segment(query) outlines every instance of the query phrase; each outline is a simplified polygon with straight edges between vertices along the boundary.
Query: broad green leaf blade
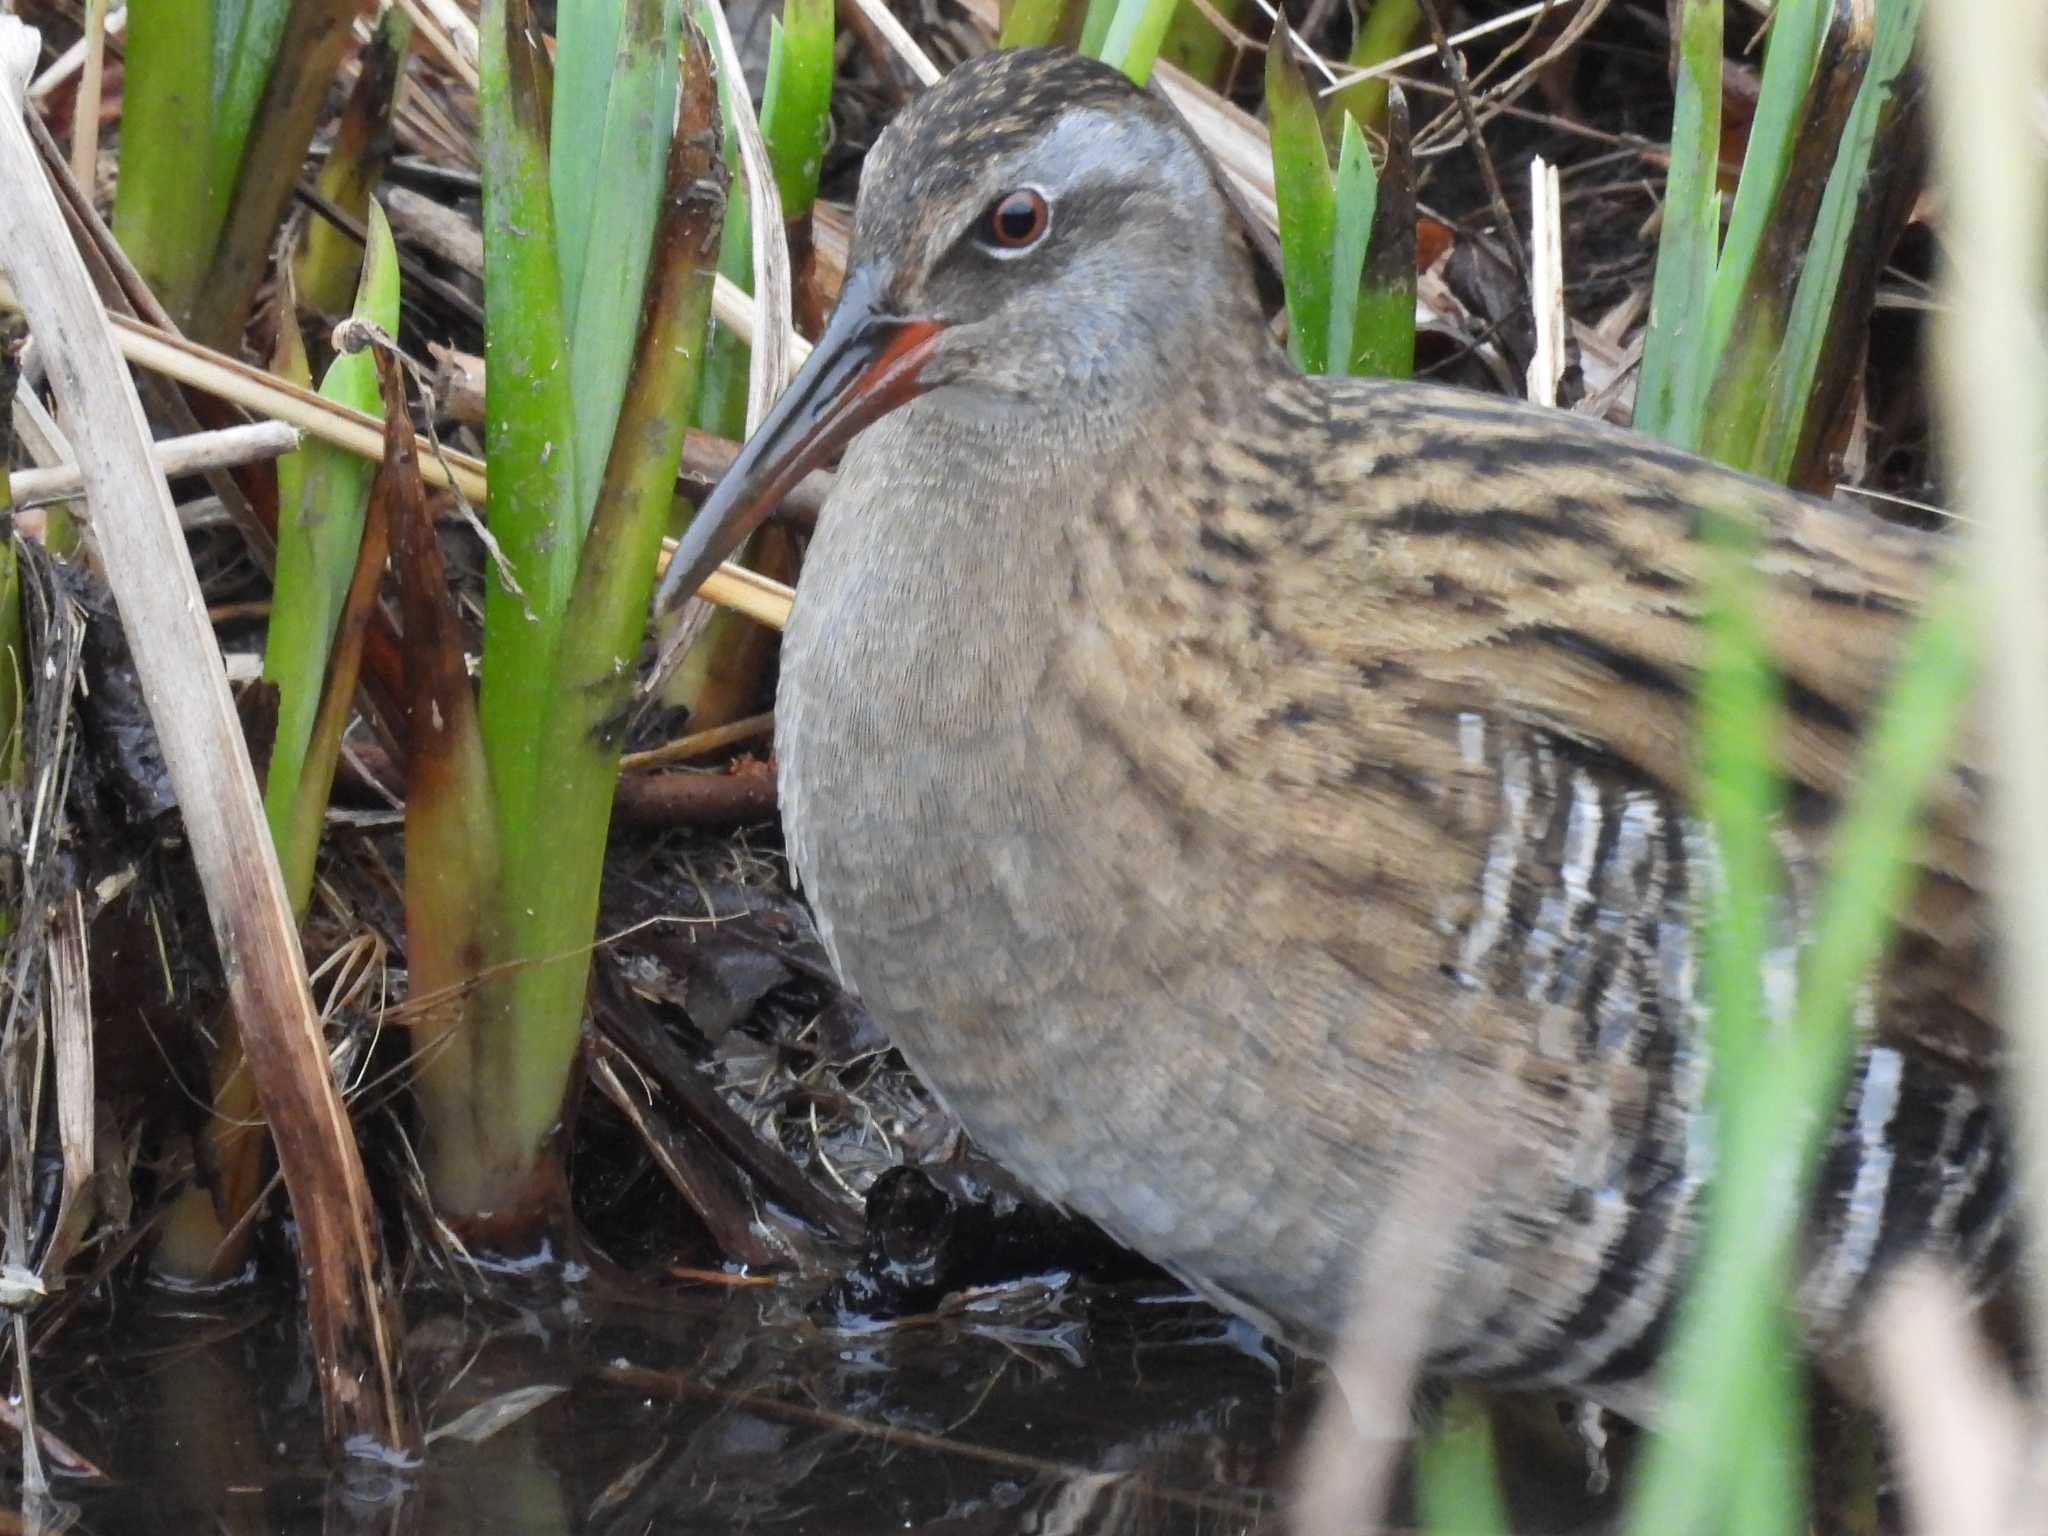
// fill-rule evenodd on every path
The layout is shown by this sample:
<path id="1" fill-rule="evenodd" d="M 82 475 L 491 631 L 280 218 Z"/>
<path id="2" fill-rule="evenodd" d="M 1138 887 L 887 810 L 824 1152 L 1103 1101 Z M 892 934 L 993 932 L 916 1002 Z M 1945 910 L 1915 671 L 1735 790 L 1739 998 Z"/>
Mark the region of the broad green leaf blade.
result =
<path id="1" fill-rule="evenodd" d="M 553 706 L 550 691 L 554 653 L 579 551 L 575 427 L 547 160 L 545 66 L 527 0 L 485 0 L 480 23 L 480 95 L 486 306 L 486 444 L 491 476 L 490 525 L 518 588 L 509 585 L 493 561 L 487 565 L 480 714 L 503 826 L 517 829 L 536 816 L 534 735 Z"/>
<path id="2" fill-rule="evenodd" d="M 1101 45 L 1100 57 L 1142 87 L 1146 83 L 1176 9 L 1178 0 L 1117 0 L 1116 8 Z"/>
<path id="3" fill-rule="evenodd" d="M 182 323 L 204 274 L 225 213 L 231 183 L 214 174 L 216 119 L 214 16 L 213 0 L 154 0 L 137 8 L 126 35 L 121 150 L 113 210 L 113 230 L 123 248 L 161 302 Z"/>
<path id="4" fill-rule="evenodd" d="M 627 707 L 692 402 L 703 362 L 725 182 L 718 144 L 709 129 L 716 118 L 709 57 L 693 29 L 685 70 L 683 127 L 674 141 L 655 238 L 646 323 L 638 339 L 629 386 L 582 556 L 549 692 L 555 705 L 534 743 L 547 812 L 522 826 L 506 825 L 501 844 L 505 880 L 490 993 L 511 1028 L 493 1072 L 498 1108 L 528 1140 L 544 1136 L 557 1118 L 578 1038 L 619 752 L 617 732 L 606 729 Z"/>
<path id="5" fill-rule="evenodd" d="M 1415 168 L 1406 96 L 1398 86 L 1391 89 L 1386 101 L 1387 153 L 1377 177 L 1375 206 L 1348 367 L 1353 374 L 1398 378 L 1411 377 L 1414 365 L 1417 270 L 1417 234 Z"/>
<path id="6" fill-rule="evenodd" d="M 1833 325 L 1843 267 L 1860 208 L 1881 117 L 1911 57 L 1919 26 L 1922 0 L 1878 0 L 1872 55 L 1843 134 L 1802 268 L 1786 329 L 1782 356 L 1771 383 L 1771 395 L 1752 458 L 1758 471 L 1786 482 L 1794 475 L 1822 357 Z"/>
<path id="7" fill-rule="evenodd" d="M 1330 327 L 1332 254 L 1334 241 L 1335 197 L 1318 111 L 1293 54 L 1290 34 L 1283 23 L 1277 26 L 1268 51 L 1265 79 L 1283 274 L 1289 322 L 1289 354 L 1308 373 L 1329 373 L 1331 364 L 1327 349 Z"/>
<path id="8" fill-rule="evenodd" d="M 580 104 L 556 92 L 554 121 L 586 115 L 602 117 L 594 161 L 550 161 L 559 218 L 565 180 L 589 182 L 586 221 L 580 229 L 557 223 L 565 317 L 569 325 L 571 403 L 575 414 L 576 516 L 571 542 L 580 540 L 588 519 L 630 369 L 676 97 L 677 0 L 622 0 L 607 92 Z M 584 212 L 584 197 L 572 193 L 567 206 Z M 579 125 L 578 142 L 589 137 L 588 125 Z"/>
<path id="9" fill-rule="evenodd" d="M 1418 0 L 1374 0 L 1358 28 L 1347 62 L 1352 69 L 1373 67 L 1406 50 L 1419 32 L 1422 19 Z M 1326 113 L 1333 124 L 1348 114 L 1370 129 L 1384 129 L 1390 80 L 1383 76 L 1354 83 L 1330 95 Z"/>
<path id="10" fill-rule="evenodd" d="M 603 151 L 612 78 L 630 0 L 558 0 L 548 147 L 564 314 L 573 317 L 579 304 L 584 260 L 588 256 L 600 187 L 599 178 L 591 174 Z"/>
<path id="11" fill-rule="evenodd" d="M 831 0 L 785 0 L 783 15 L 771 33 L 770 58 L 760 118 L 763 137 L 774 172 L 785 221 L 792 222 L 808 215 L 815 200 L 827 136 L 834 66 L 834 6 Z"/>
<path id="12" fill-rule="evenodd" d="M 1091 57 L 1102 58 L 1102 50 L 1120 0 L 1087 0 L 1087 6 L 1076 50 Z"/>
<path id="13" fill-rule="evenodd" d="M 1347 114 L 1342 120 L 1339 160 L 1335 179 L 1330 314 L 1326 355 L 1334 369 L 1347 370 L 1353 355 L 1354 329 L 1359 306 L 1368 244 L 1373 229 L 1378 185 L 1365 139 L 1356 121 Z"/>
<path id="14" fill-rule="evenodd" d="M 266 815 L 295 911 L 309 898 L 315 857 L 334 763 L 309 761 L 308 746 L 327 680 L 330 649 L 356 563 L 369 487 L 376 466 L 354 454 L 309 437 L 301 448 L 280 460 L 278 534 L 272 608 L 265 646 L 263 677 L 278 688 L 278 719 L 265 787 Z M 370 204 L 369 240 L 353 313 L 390 335 L 397 332 L 399 307 L 398 261 L 390 230 L 379 204 Z M 321 396 L 372 416 L 383 412 L 373 354 L 364 351 L 338 356 L 322 380 Z"/>
<path id="15" fill-rule="evenodd" d="M 1065 0 L 1012 0 L 1001 29 L 999 47 L 1010 48 L 1045 45 L 1054 42 L 1066 12 Z"/>
<path id="16" fill-rule="evenodd" d="M 1850 12 L 1849 0 L 1779 0 L 1771 18 L 1759 95 L 1746 146 L 1741 173 L 1730 209 L 1728 230 L 1711 283 L 1705 332 L 1708 378 L 1712 376 L 1747 297 L 1783 187 L 1802 138 L 1801 123 L 1829 15 L 1839 6 L 1845 22 Z"/>
<path id="17" fill-rule="evenodd" d="M 1802 270 L 1812 267 L 1811 234 L 1832 180 L 1831 171 L 1868 67 L 1871 36 L 1867 27 L 1832 27 L 1825 40 L 1820 67 L 1802 103 L 1794 165 L 1781 182 L 1749 274 L 1748 288 L 1724 331 L 1709 331 L 1716 359 L 1708 394 L 1699 415 L 1698 447 L 1705 455 L 1749 472 L 1760 472 L 1759 439 L 1779 368 Z"/>
<path id="18" fill-rule="evenodd" d="M 1707 311 L 1718 243 L 1720 201 L 1716 183 L 1719 159 L 1722 27 L 1722 0 L 1684 0 L 1680 21 L 1680 57 L 1663 218 L 1633 418 L 1634 426 L 1684 448 L 1697 445 L 1698 411 L 1715 361 L 1707 349 Z"/>
<path id="19" fill-rule="evenodd" d="M 1178 6 L 1158 51 L 1158 57 L 1201 83 L 1220 89 L 1226 70 L 1237 58 L 1237 45 L 1218 25 L 1237 27 L 1249 0 L 1211 0 L 1204 6 L 1189 4 Z"/>

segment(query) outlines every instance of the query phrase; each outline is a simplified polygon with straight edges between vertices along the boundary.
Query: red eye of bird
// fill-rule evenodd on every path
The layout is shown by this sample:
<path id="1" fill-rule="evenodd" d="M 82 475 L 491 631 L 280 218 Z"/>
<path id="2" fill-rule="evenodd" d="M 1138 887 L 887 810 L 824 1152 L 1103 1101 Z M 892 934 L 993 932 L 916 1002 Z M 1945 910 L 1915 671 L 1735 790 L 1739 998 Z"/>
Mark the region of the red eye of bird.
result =
<path id="1" fill-rule="evenodd" d="M 1020 250 L 1035 244 L 1044 234 L 1049 222 L 1049 207 L 1040 192 L 1028 188 L 1008 192 L 992 203 L 985 217 L 985 235 L 989 244 L 1000 249 Z"/>

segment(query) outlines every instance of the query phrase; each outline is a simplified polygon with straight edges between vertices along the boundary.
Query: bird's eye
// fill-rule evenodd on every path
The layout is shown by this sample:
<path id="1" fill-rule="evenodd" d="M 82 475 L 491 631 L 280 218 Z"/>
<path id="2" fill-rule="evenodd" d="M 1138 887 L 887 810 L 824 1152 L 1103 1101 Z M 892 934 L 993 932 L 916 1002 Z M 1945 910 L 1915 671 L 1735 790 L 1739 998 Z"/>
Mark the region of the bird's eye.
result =
<path id="1" fill-rule="evenodd" d="M 985 243 L 997 251 L 1021 251 L 1034 245 L 1042 239 L 1049 225 L 1050 211 L 1045 198 L 1036 190 L 1025 188 L 1008 192 L 995 200 L 985 213 L 981 233 Z"/>

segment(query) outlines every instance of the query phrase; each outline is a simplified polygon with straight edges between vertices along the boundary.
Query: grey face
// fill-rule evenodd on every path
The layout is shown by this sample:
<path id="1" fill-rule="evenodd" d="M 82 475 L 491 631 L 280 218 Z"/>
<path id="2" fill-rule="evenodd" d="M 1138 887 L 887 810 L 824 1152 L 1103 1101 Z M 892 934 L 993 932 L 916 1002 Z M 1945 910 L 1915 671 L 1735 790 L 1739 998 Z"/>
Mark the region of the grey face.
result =
<path id="1" fill-rule="evenodd" d="M 890 310 L 945 327 L 923 379 L 959 404 L 1058 397 L 1093 404 L 1124 391 L 1131 374 L 1172 367 L 1202 323 L 1198 299 L 1220 268 L 1225 281 L 1242 281 L 1242 251 L 1206 160 L 1181 127 L 1155 103 L 1127 87 L 1122 100 L 1082 102 L 1046 115 L 1031 134 L 997 131 L 993 145 L 970 132 L 932 135 L 907 113 L 876 146 L 860 196 L 851 266 L 871 267 Z"/>

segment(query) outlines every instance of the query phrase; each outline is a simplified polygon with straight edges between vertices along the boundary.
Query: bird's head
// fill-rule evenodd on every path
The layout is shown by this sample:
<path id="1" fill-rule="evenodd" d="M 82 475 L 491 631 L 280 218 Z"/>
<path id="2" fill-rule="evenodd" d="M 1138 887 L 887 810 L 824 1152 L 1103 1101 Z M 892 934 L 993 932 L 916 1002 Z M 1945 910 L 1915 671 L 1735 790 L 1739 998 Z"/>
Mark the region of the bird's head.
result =
<path id="1" fill-rule="evenodd" d="M 879 139 L 864 170 L 847 273 L 836 309 L 806 363 L 743 449 L 691 525 L 656 598 L 660 609 L 687 597 L 805 473 L 827 461 L 861 429 L 918 395 L 933 395 L 953 410 L 983 414 L 1104 409 L 1166 383 L 1224 309 L 1235 322 L 1252 313 L 1245 250 L 1210 160 L 1171 110 L 1107 66 L 1060 49 L 991 52 L 963 65 L 918 97 Z"/>

